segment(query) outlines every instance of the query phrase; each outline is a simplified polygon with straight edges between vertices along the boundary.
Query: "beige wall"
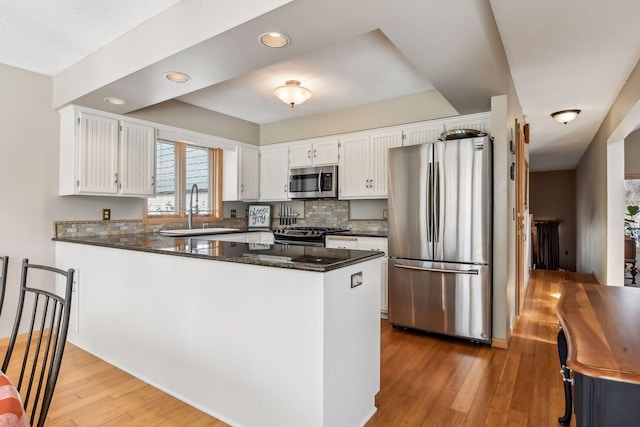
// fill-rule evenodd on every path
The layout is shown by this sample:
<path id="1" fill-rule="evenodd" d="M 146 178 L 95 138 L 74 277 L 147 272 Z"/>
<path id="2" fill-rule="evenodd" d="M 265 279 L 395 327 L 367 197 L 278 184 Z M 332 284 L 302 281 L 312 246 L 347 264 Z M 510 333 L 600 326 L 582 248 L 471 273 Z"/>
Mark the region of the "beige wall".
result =
<path id="1" fill-rule="evenodd" d="M 575 170 L 559 171 L 536 172 L 530 173 L 530 212 L 536 220 L 559 220 L 560 260 L 560 266 L 574 272 L 576 268 L 576 212 L 575 203 L 576 197 Z"/>
<path id="2" fill-rule="evenodd" d="M 637 64 L 580 161 L 576 170 L 576 211 L 577 255 L 576 262 L 577 270 L 581 272 L 593 272 L 601 283 L 607 284 L 608 245 L 610 236 L 608 236 L 608 190 L 607 186 L 608 174 L 607 166 L 608 158 L 608 144 L 625 138 L 640 122 L 636 119 L 638 110 L 637 104 L 640 100 L 640 68 Z M 622 255 L 623 236 L 622 232 L 623 220 L 623 204 L 620 208 L 620 250 Z M 622 265 L 622 258 L 618 264 Z"/>
<path id="3" fill-rule="evenodd" d="M 7 336 L 17 300 L 21 260 L 28 257 L 31 262 L 54 265 L 54 245 L 51 240 L 53 220 L 100 219 L 102 208 L 110 208 L 114 219 L 141 218 L 141 203 L 139 199 L 128 199 L 64 196 L 58 196 L 59 146 L 59 115 L 51 106 L 52 82 L 49 77 L 0 64 L 0 91 L 5 102 L 0 103 L 0 125 L 3 135 L 0 145 L 0 198 L 2 205 L 0 212 L 0 254 L 10 256 L 7 293 L 3 315 L 0 319 L 0 337 Z"/>
<path id="4" fill-rule="evenodd" d="M 628 136 L 625 140 L 624 145 L 624 149 L 625 175 L 629 174 L 640 175 L 640 131 L 635 131 Z"/>
<path id="5" fill-rule="evenodd" d="M 260 145 L 260 128 L 257 124 L 181 102 L 176 100 L 171 100 L 129 113 L 128 116 L 190 130 L 256 145 Z"/>
<path id="6" fill-rule="evenodd" d="M 261 145 L 355 131 L 428 120 L 458 115 L 457 111 L 435 90 L 424 93 L 409 95 L 388 100 L 367 104 L 361 106 L 277 122 L 260 125 L 260 141 Z"/>

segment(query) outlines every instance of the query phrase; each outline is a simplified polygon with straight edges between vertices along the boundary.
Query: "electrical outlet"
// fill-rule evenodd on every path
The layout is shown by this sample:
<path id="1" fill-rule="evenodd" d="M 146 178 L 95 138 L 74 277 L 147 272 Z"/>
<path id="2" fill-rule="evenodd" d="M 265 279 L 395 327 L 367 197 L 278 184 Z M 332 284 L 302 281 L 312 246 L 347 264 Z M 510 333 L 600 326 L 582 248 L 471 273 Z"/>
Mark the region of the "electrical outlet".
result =
<path id="1" fill-rule="evenodd" d="M 363 277 L 362 272 L 358 272 L 351 275 L 351 288 L 354 288 L 363 284 Z"/>
<path id="2" fill-rule="evenodd" d="M 383 209 L 383 219 L 388 219 L 388 209 Z"/>
<path id="3" fill-rule="evenodd" d="M 231 209 L 230 211 L 230 215 L 233 219 L 234 218 L 237 216 L 237 212 L 236 209 Z"/>
<path id="4" fill-rule="evenodd" d="M 106 221 L 110 220 L 110 209 L 102 209 L 102 220 Z"/>

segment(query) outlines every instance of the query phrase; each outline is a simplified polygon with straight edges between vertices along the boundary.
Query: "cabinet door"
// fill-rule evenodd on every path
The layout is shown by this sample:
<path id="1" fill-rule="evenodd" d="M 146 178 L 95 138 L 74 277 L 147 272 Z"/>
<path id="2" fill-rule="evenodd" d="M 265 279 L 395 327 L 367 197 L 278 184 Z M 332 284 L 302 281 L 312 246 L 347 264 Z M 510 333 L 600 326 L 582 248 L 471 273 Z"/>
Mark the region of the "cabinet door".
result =
<path id="1" fill-rule="evenodd" d="M 369 193 L 370 174 L 369 161 L 369 135 L 361 135 L 359 136 L 353 136 L 340 140 L 340 153 L 339 176 L 339 198 L 344 199 L 364 197 L 368 197 Z"/>
<path id="2" fill-rule="evenodd" d="M 77 189 L 79 193 L 114 194 L 118 192 L 118 120 L 105 118 L 83 113 L 80 117 L 80 135 L 79 139 Z"/>
<path id="3" fill-rule="evenodd" d="M 325 241 L 325 247 L 328 248 L 354 249 L 358 249 L 358 237 L 346 236 L 326 236 Z"/>
<path id="4" fill-rule="evenodd" d="M 371 197 L 386 198 L 388 195 L 388 149 L 398 147 L 402 145 L 402 131 L 398 131 L 373 133 L 370 137 L 370 171 L 369 194 Z"/>
<path id="5" fill-rule="evenodd" d="M 156 146 L 155 139 L 155 129 L 151 127 L 126 122 L 122 122 L 120 157 L 120 176 L 119 180 L 120 192 L 123 195 L 152 196 L 155 194 L 155 150 Z"/>
<path id="6" fill-rule="evenodd" d="M 238 147 L 240 159 L 240 164 L 239 179 L 240 177 L 239 188 L 240 200 L 257 200 L 259 191 L 259 151 L 255 149 L 243 147 Z"/>
<path id="7" fill-rule="evenodd" d="M 334 165 L 338 164 L 339 158 L 339 143 L 337 138 L 328 138 L 324 139 L 313 141 L 312 152 L 313 164 L 318 166 L 327 165 Z"/>
<path id="8" fill-rule="evenodd" d="M 261 150 L 260 155 L 260 177 L 259 181 L 260 189 L 260 200 L 287 200 L 288 168 L 288 158 L 289 152 L 287 147 L 281 147 L 276 149 L 269 149 Z"/>
<path id="9" fill-rule="evenodd" d="M 422 124 L 408 127 L 403 130 L 403 146 L 405 146 L 436 142 L 444 130 L 444 124 L 440 123 L 438 124 Z"/>
<path id="10" fill-rule="evenodd" d="M 313 163 L 312 155 L 313 151 L 313 146 L 311 142 L 299 142 L 294 144 L 289 147 L 289 167 L 293 168 L 302 167 L 307 167 L 312 165 Z"/>

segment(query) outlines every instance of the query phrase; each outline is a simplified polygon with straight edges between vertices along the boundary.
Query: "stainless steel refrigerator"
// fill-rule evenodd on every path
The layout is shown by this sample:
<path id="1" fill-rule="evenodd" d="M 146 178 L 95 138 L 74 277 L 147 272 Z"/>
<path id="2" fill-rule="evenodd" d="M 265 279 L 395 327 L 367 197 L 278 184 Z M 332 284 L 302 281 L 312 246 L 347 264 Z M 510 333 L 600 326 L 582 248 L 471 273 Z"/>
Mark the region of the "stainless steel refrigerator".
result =
<path id="1" fill-rule="evenodd" d="M 433 143 L 389 149 L 388 155 L 389 173 L 389 271 L 388 275 L 389 321 L 392 325 L 407 327 L 486 342 L 491 341 L 492 291 L 492 143 L 488 136 L 448 140 Z"/>

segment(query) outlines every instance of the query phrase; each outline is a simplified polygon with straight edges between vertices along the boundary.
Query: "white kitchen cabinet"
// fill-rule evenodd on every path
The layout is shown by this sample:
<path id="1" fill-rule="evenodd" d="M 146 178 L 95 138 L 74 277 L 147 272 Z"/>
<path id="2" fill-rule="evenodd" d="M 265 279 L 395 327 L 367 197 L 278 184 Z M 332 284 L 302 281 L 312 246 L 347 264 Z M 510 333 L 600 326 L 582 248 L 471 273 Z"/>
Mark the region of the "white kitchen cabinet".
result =
<path id="1" fill-rule="evenodd" d="M 279 146 L 274 148 L 270 147 L 260 149 L 260 177 L 259 181 L 260 189 L 260 201 L 277 201 L 288 200 L 288 194 L 287 190 L 288 184 L 288 161 L 289 151 L 287 146 Z"/>
<path id="2" fill-rule="evenodd" d="M 420 144 L 437 142 L 445 128 L 445 124 L 441 122 L 439 123 L 423 123 L 411 126 L 404 127 L 402 131 L 403 133 L 403 146 L 416 145 Z"/>
<path id="3" fill-rule="evenodd" d="M 325 247 L 328 248 L 351 249 L 358 249 L 358 237 L 354 236 L 337 236 L 327 235 L 325 238 Z"/>
<path id="4" fill-rule="evenodd" d="M 269 232 L 253 231 L 247 232 L 218 234 L 198 236 L 194 236 L 193 239 L 208 240 L 225 241 L 229 242 L 250 243 L 269 245 L 274 243 L 274 238 L 273 233 Z"/>
<path id="5" fill-rule="evenodd" d="M 381 305 L 380 309 L 382 318 L 387 318 L 388 310 L 388 239 L 383 237 L 353 236 L 348 236 L 328 235 L 325 239 L 325 247 L 330 248 L 355 249 L 362 250 L 372 250 L 381 251 L 385 253 L 381 263 Z"/>
<path id="6" fill-rule="evenodd" d="M 335 137 L 330 137 L 326 138 L 318 138 L 297 142 L 289 146 L 289 167 L 293 168 L 304 167 L 330 165 L 338 164 L 339 160 L 339 140 Z"/>
<path id="7" fill-rule="evenodd" d="M 257 148 L 239 146 L 234 150 L 223 150 L 223 201 L 251 201 L 258 200 L 259 194 L 259 152 Z"/>
<path id="8" fill-rule="evenodd" d="M 347 136 L 340 140 L 339 195 L 340 199 L 373 198 L 386 198 L 388 194 L 388 184 L 387 167 L 388 149 L 402 146 L 402 134 L 401 130 L 394 129 L 387 131 L 380 131 L 367 134 L 357 134 Z"/>
<path id="9" fill-rule="evenodd" d="M 141 197 L 153 196 L 155 192 L 155 128 L 85 111 L 70 106 L 60 110 L 61 125 L 60 130 L 60 176 L 59 191 L 60 195 L 82 194 L 91 195 L 127 196 Z"/>
<path id="10" fill-rule="evenodd" d="M 125 122 L 121 122 L 120 157 L 120 165 L 119 190 L 122 195 L 139 196 L 153 196 L 155 191 L 155 167 L 156 161 L 155 157 L 156 149 L 155 130 L 147 126 Z"/>

